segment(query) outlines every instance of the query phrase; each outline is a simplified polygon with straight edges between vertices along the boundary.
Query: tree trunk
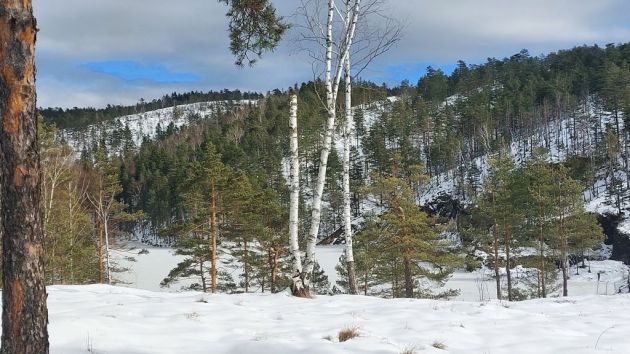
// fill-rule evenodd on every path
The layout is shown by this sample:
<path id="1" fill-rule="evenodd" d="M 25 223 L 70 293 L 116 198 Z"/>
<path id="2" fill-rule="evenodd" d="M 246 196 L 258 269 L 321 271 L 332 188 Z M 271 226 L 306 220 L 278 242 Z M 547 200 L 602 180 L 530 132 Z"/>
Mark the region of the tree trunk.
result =
<path id="1" fill-rule="evenodd" d="M 243 256 L 244 262 L 244 281 L 245 293 L 249 293 L 249 272 L 248 251 L 248 247 L 247 240 L 244 240 L 244 258 Z"/>
<path id="2" fill-rule="evenodd" d="M 499 256 L 498 252 L 499 248 L 498 242 L 498 238 L 496 235 L 496 226 L 493 227 L 494 231 L 494 239 L 493 243 L 494 259 L 494 268 L 496 287 L 496 291 L 497 299 L 500 300 L 502 299 L 501 287 L 501 283 L 499 267 Z"/>
<path id="3" fill-rule="evenodd" d="M 414 296 L 412 268 L 411 254 L 411 250 L 407 249 L 404 252 L 404 265 L 405 287 L 405 298 L 413 298 Z"/>
<path id="4" fill-rule="evenodd" d="M 353 125 L 352 120 L 351 80 L 350 71 L 350 61 L 349 54 L 345 64 L 345 126 L 343 140 L 344 138 L 343 171 L 343 190 L 344 212 L 344 229 L 346 245 L 345 251 L 346 255 L 346 262 L 348 277 L 348 287 L 349 293 L 354 295 L 358 294 L 354 259 L 353 254 L 353 241 L 351 215 L 350 180 L 349 169 L 350 171 L 350 141 L 352 137 L 352 129 Z"/>
<path id="5" fill-rule="evenodd" d="M 339 85 L 345 61 L 352 43 L 358 17 L 360 0 L 356 0 L 352 11 L 351 22 L 346 25 L 345 37 L 343 41 L 339 46 L 339 58 L 334 79 L 332 78 L 333 28 L 333 17 L 335 10 L 335 4 L 334 0 L 328 0 L 327 40 L 326 45 L 326 84 L 327 98 L 326 107 L 328 116 L 324 136 L 324 141 L 320 156 L 320 160 L 317 183 L 314 192 L 312 207 L 311 225 L 307 239 L 306 254 L 302 275 L 303 284 L 305 289 L 309 290 L 313 270 L 315 262 L 315 247 L 317 240 L 321 218 L 321 203 L 326 176 L 327 164 L 332 142 L 336 118 L 336 102 Z"/>
<path id="6" fill-rule="evenodd" d="M 204 272 L 203 265 L 203 261 L 201 258 L 199 261 L 199 268 L 202 285 L 202 290 L 204 293 L 207 292 L 207 284 Z"/>
<path id="7" fill-rule="evenodd" d="M 269 250 L 270 270 L 271 274 L 270 275 L 270 292 L 275 294 L 276 288 L 275 289 L 277 275 L 278 267 L 279 250 L 274 247 L 273 247 Z"/>
<path id="8" fill-rule="evenodd" d="M 100 219 L 96 213 L 98 233 L 98 243 L 99 275 L 99 283 L 104 285 L 105 281 L 105 262 L 103 249 L 104 247 L 104 243 L 103 228 Z"/>
<path id="9" fill-rule="evenodd" d="M 35 69 L 34 55 L 36 35 L 36 24 L 30 0 L 0 0 L 0 115 L 2 120 L 0 134 L 0 233 L 3 257 L 2 264 L 3 280 L 2 303 L 3 307 L 1 349 L 1 354 L 45 354 L 49 352 L 47 325 L 48 319 L 44 278 L 43 244 L 43 232 L 41 214 L 41 178 L 37 136 Z"/>
<path id="10" fill-rule="evenodd" d="M 511 236 L 510 231 L 510 227 L 506 225 L 505 230 L 504 244 L 506 255 L 506 267 L 507 283 L 508 301 L 512 301 L 512 284 L 510 264 L 511 264 L 510 259 L 510 240 Z"/>
<path id="11" fill-rule="evenodd" d="M 540 274 L 541 292 L 541 296 L 546 299 L 546 274 L 545 267 L 546 269 L 544 250 L 544 229 L 541 223 L 540 229 L 539 242 L 540 251 L 539 249 L 540 257 Z"/>
<path id="12" fill-rule="evenodd" d="M 291 288 L 294 296 L 305 297 L 309 297 L 308 289 L 306 289 L 303 282 L 302 265 L 302 259 L 299 247 L 298 237 L 299 219 L 300 168 L 299 159 L 298 140 L 297 117 L 297 110 L 298 108 L 297 97 L 294 93 L 290 98 L 290 110 L 289 125 L 291 130 L 290 145 L 291 152 L 290 169 L 290 204 L 289 227 L 289 250 L 291 258 L 292 274 L 292 283 Z"/>
<path id="13" fill-rule="evenodd" d="M 562 216 L 560 221 L 561 225 L 561 266 L 563 278 L 563 296 L 568 296 L 568 259 L 567 261 L 568 255 L 568 241 L 567 236 L 565 233 L 565 229 L 564 216 Z"/>
<path id="14" fill-rule="evenodd" d="M 211 289 L 212 293 L 217 293 L 217 249 L 218 227 L 217 215 L 216 186 L 214 179 L 211 183 L 212 192 L 211 199 L 211 240 L 212 244 L 211 257 Z"/>
<path id="15" fill-rule="evenodd" d="M 105 248 L 105 262 L 106 268 L 107 284 L 111 285 L 112 281 L 111 276 L 111 268 L 109 250 L 109 238 L 108 227 L 109 229 L 108 221 L 108 217 L 104 215 L 103 220 L 104 220 L 103 227 L 104 232 Z"/>

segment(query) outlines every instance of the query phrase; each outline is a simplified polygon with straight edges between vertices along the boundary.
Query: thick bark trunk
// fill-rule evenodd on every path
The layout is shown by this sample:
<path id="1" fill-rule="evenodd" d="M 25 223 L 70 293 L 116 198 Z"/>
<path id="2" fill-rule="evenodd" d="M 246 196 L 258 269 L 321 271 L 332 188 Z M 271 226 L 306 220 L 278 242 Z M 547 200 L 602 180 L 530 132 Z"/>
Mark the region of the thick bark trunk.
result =
<path id="1" fill-rule="evenodd" d="M 2 271 L 3 273 L 1 354 L 45 354 L 49 352 L 47 325 L 48 319 L 44 278 L 43 243 L 43 232 L 41 214 L 41 178 L 37 136 L 35 75 L 34 55 L 36 32 L 36 22 L 32 12 L 31 0 L 0 0 L 0 114 L 1 118 L 0 141 L 0 233 L 3 249 Z"/>

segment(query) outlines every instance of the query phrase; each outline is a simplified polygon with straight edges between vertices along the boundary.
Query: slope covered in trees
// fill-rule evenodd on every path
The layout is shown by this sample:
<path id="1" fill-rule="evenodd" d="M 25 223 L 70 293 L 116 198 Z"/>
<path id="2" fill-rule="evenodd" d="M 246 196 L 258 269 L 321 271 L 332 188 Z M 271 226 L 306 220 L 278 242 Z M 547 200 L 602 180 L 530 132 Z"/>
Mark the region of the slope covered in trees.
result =
<path id="1" fill-rule="evenodd" d="M 491 59 L 477 66 L 461 62 L 451 75 L 429 68 L 415 86 L 405 81 L 395 89 L 358 81 L 352 93 L 355 104 L 350 154 L 351 219 L 358 232 L 354 249 L 359 292 L 395 296 L 436 296 L 453 294 L 432 290 L 446 279 L 454 267 L 483 267 L 495 270 L 498 296 L 510 299 L 544 296 L 565 284 L 569 266 L 592 255 L 603 239 L 594 217 L 584 212 L 584 201 L 597 203 L 618 214 L 624 210 L 628 194 L 628 142 L 625 122 L 630 104 L 630 44 L 602 47 L 580 47 L 534 58 L 524 51 L 503 60 Z M 112 234 L 134 233 L 149 243 L 174 245 L 186 259 L 163 281 L 166 286 L 183 277 L 195 277 L 193 289 L 233 291 L 278 290 L 288 284 L 288 163 L 289 157 L 288 92 L 276 90 L 248 105 L 237 106 L 198 120 L 193 112 L 187 112 L 182 125 L 170 125 L 135 144 L 130 127 L 109 131 L 82 151 L 79 167 L 93 171 L 115 171 L 118 187 L 114 191 L 121 210 Z M 298 95 L 300 215 L 308 215 L 317 178 L 322 129 L 328 114 L 321 100 L 325 95 L 323 83 L 315 81 L 290 89 Z M 319 237 L 324 237 L 342 229 L 344 216 L 341 129 L 336 129 L 328 162 Z M 98 249 L 96 263 L 103 264 L 106 247 L 93 240 L 85 249 Z M 308 218 L 299 222 L 300 243 L 310 227 Z M 525 268 L 530 276 L 517 281 L 510 273 Z M 60 197 L 73 188 L 73 183 L 62 186 Z M 343 107 L 344 96 L 339 94 L 337 105 Z M 82 203 L 88 213 L 95 204 Z M 338 289 L 345 289 L 343 273 Z"/>

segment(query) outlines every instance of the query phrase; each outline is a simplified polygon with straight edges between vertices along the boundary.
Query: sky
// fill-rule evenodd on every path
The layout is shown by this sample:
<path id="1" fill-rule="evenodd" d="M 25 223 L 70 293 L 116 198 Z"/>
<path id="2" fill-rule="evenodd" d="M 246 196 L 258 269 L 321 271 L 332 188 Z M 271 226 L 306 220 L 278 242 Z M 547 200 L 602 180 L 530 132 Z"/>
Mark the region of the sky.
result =
<path id="1" fill-rule="evenodd" d="M 108 104 L 133 104 L 141 98 L 148 100 L 173 92 L 220 90 L 225 88 L 265 92 L 278 88 L 282 89 L 314 78 L 312 64 L 307 54 L 298 50 L 291 39 L 297 36 L 290 32 L 276 51 L 266 55 L 253 67 L 237 68 L 228 47 L 226 7 L 216 0 L 32 0 L 39 27 L 36 50 L 38 97 L 38 107 L 102 107 Z M 373 62 L 360 76 L 366 79 L 395 85 L 405 78 L 416 83 L 429 65 L 449 72 L 460 59 L 472 64 L 484 63 L 488 57 L 505 58 L 525 48 L 534 56 L 580 45 L 630 42 L 630 0 L 383 0 L 385 13 L 403 24 L 402 36 L 396 46 Z M 279 12 L 289 22 L 298 22 L 295 12 L 300 0 L 273 0 Z"/>

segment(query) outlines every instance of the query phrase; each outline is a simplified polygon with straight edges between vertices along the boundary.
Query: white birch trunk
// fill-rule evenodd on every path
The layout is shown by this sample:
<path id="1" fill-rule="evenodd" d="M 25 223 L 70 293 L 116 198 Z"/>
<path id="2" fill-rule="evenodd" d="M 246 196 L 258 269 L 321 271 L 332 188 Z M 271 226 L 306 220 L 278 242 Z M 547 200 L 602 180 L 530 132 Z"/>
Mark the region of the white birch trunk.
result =
<path id="1" fill-rule="evenodd" d="M 336 100 L 340 81 L 345 61 L 352 43 L 358 17 L 360 0 L 356 0 L 353 7 L 351 23 L 346 23 L 345 37 L 340 47 L 340 55 L 338 59 L 334 80 L 332 77 L 332 64 L 333 38 L 332 34 L 335 5 L 334 0 L 328 0 L 329 9 L 328 10 L 326 52 L 326 76 L 325 76 L 327 96 L 327 110 L 328 116 L 324 138 L 324 143 L 321 151 L 318 178 L 313 198 L 312 207 L 311 225 L 307 239 L 305 263 L 303 270 L 303 280 L 305 288 L 309 288 L 315 261 L 315 247 L 319 231 L 321 216 L 321 203 L 326 176 L 327 162 L 331 147 L 335 124 L 336 116 Z"/>
<path id="2" fill-rule="evenodd" d="M 352 103 L 351 95 L 352 91 L 350 67 L 350 57 L 348 53 L 345 64 L 345 126 L 343 132 L 344 145 L 343 162 L 343 196 L 344 210 L 343 214 L 344 222 L 344 230 L 346 246 L 345 250 L 346 256 L 346 263 L 348 275 L 348 289 L 351 294 L 357 294 L 357 288 L 353 252 L 353 240 L 351 214 L 350 177 L 350 141 L 353 135 L 352 130 L 353 126 Z"/>
<path id="3" fill-rule="evenodd" d="M 302 260 L 298 241 L 299 203 L 300 183 L 299 179 L 300 173 L 298 142 L 297 115 L 297 96 L 293 93 L 290 97 L 290 119 L 289 124 L 291 132 L 290 141 L 291 156 L 290 161 L 290 203 L 289 226 L 289 249 L 291 257 L 292 273 L 292 290 L 294 295 L 302 295 L 305 289 L 302 280 Z"/>

